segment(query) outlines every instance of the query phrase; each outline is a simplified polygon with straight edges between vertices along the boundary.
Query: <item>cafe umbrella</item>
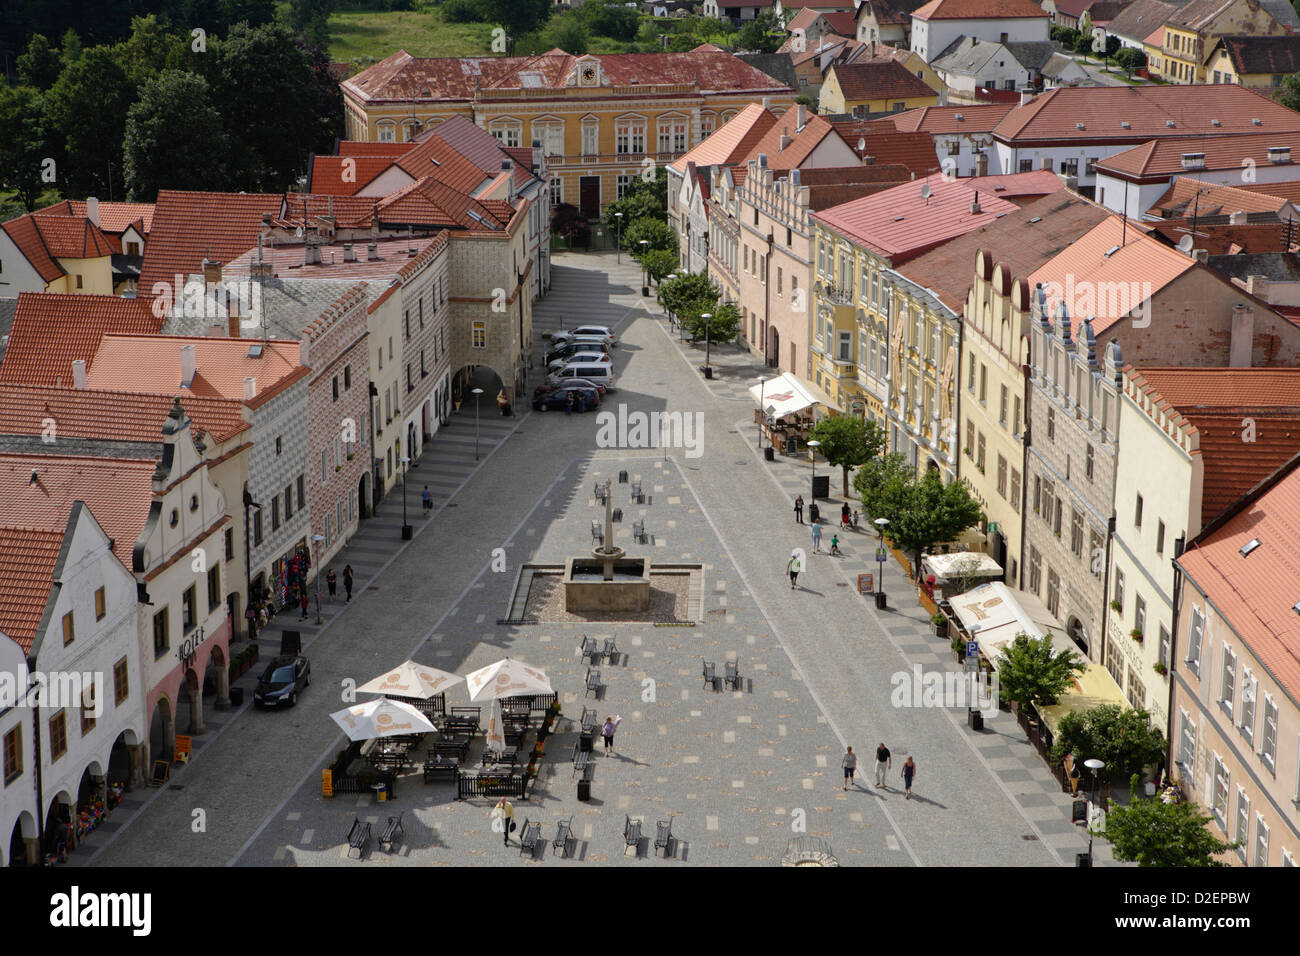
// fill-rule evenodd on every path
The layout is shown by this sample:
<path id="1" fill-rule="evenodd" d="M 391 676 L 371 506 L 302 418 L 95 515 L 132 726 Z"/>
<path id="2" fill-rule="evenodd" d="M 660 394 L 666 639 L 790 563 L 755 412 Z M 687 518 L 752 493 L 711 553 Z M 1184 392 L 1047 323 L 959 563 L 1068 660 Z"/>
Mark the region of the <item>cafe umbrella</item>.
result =
<path id="1" fill-rule="evenodd" d="M 427 699 L 443 693 L 450 687 L 464 680 L 460 676 L 408 660 L 386 673 L 378 676 L 357 688 L 361 692 L 382 694 L 389 697 Z"/>
<path id="2" fill-rule="evenodd" d="M 487 750 L 500 754 L 505 750 L 506 744 L 504 735 L 503 718 L 500 697 L 492 698 L 492 704 L 488 724 L 485 735 L 485 744 Z"/>
<path id="3" fill-rule="evenodd" d="M 383 697 L 330 714 L 331 718 L 342 728 L 349 739 L 355 741 L 391 736 L 437 732 L 434 726 L 423 714 L 408 704 Z"/>
<path id="4" fill-rule="evenodd" d="M 470 700 L 475 703 L 502 698 L 554 693 L 549 680 L 543 671 L 526 663 L 508 658 L 503 659 L 472 672 L 465 678 L 470 694 Z"/>

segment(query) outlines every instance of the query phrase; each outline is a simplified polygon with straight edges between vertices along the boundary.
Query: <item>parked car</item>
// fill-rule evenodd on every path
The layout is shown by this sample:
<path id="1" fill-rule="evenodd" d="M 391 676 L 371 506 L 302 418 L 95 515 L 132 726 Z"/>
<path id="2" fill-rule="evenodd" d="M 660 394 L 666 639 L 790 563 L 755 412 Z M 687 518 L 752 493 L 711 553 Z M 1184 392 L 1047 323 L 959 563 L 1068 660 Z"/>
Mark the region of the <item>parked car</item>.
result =
<path id="1" fill-rule="evenodd" d="M 570 363 L 549 374 L 546 382 L 554 384 L 562 384 L 565 380 L 576 379 L 586 379 L 593 382 L 603 384 L 608 388 L 612 388 L 614 383 L 613 364 Z"/>
<path id="2" fill-rule="evenodd" d="M 609 345 L 601 339 L 585 339 L 574 340 L 556 347 L 549 348 L 545 354 L 545 360 L 548 364 L 552 361 L 570 356 L 580 352 L 595 352 L 605 354 L 609 354 Z"/>
<path id="3" fill-rule="evenodd" d="M 585 325 L 574 329 L 562 330 L 553 334 L 552 341 L 553 345 L 585 337 L 598 339 L 606 342 L 612 346 L 616 344 L 614 336 L 609 327 L 594 325 Z"/>
<path id="4" fill-rule="evenodd" d="M 269 663 L 257 683 L 253 696 L 255 706 L 278 706 L 284 704 L 291 706 L 296 704 L 298 692 L 310 684 L 310 661 L 304 656 L 278 656 Z"/>
<path id="5" fill-rule="evenodd" d="M 534 399 L 561 389 L 566 390 L 595 390 L 599 398 L 606 394 L 606 387 L 597 383 L 582 379 L 567 379 L 562 384 L 552 383 L 545 383 L 537 387 L 534 391 Z"/>
<path id="6" fill-rule="evenodd" d="M 568 408 L 569 395 L 574 395 L 575 410 L 594 410 L 598 405 L 600 400 L 598 392 L 594 388 L 578 387 L 562 387 L 533 396 L 533 408 L 538 411 L 557 410 L 564 410 Z"/>
<path id="7" fill-rule="evenodd" d="M 568 365 L 575 364 L 612 365 L 612 360 L 609 355 L 602 352 L 581 351 L 569 356 L 556 359 L 548 363 L 547 372 L 552 373 Z"/>

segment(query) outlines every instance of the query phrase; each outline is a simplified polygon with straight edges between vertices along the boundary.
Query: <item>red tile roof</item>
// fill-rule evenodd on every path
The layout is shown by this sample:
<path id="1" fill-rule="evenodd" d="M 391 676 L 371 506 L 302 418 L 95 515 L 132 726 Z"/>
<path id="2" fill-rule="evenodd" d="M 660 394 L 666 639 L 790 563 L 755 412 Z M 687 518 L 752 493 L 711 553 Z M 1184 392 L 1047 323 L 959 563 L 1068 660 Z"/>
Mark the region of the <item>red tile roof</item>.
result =
<path id="1" fill-rule="evenodd" d="M 160 190 L 156 199 L 154 223 L 145 252 L 139 284 L 142 294 L 150 293 L 156 281 L 174 285 L 176 275 L 188 276 L 202 271 L 202 263 L 205 257 L 227 263 L 256 245 L 264 215 L 278 216 L 282 200 L 281 194 L 255 194 Z"/>
<path id="2" fill-rule="evenodd" d="M 502 155 L 498 150 L 494 167 L 489 174 L 442 139 L 435 136 L 416 146 L 393 164 L 416 180 L 430 177 L 462 193 L 470 193 L 479 187 L 488 176 L 495 177 L 500 171 Z"/>
<path id="3" fill-rule="evenodd" d="M 891 125 L 886 127 L 872 121 L 857 119 L 831 119 L 831 124 L 841 136 L 859 156 L 873 158 L 876 163 L 883 165 L 901 165 L 920 178 L 941 168 L 932 137 L 928 133 L 896 132 Z"/>
<path id="4" fill-rule="evenodd" d="M 1109 25 L 1109 32 L 1137 41 L 1145 39 L 1154 31 L 1163 31 L 1163 25 L 1177 8 L 1171 3 L 1166 3 L 1161 0 L 1136 0 L 1113 16 Z"/>
<path id="5" fill-rule="evenodd" d="M 1275 252 L 1289 251 L 1285 235 L 1285 224 L 1278 222 L 1234 225 L 1226 223 L 1206 223 L 1198 220 L 1195 225 L 1195 248 L 1205 250 L 1211 255 Z M 1191 233 L 1193 221 L 1190 217 L 1151 223 L 1152 231 L 1164 236 L 1173 246 Z"/>
<path id="6" fill-rule="evenodd" d="M 1287 34 L 1280 36 L 1221 36 L 1215 41 L 1216 45 L 1221 44 L 1238 74 L 1291 74 L 1300 71 L 1300 35 Z"/>
<path id="7" fill-rule="evenodd" d="M 98 390 L 6 384 L 0 384 L 0 435 L 41 435 L 45 430 L 45 419 L 54 419 L 57 437 L 143 442 L 161 441 L 161 429 L 173 404 L 172 396 Z M 218 442 L 223 442 L 251 427 L 242 417 L 242 402 L 190 395 L 185 397 L 183 405 L 192 422 L 194 435 L 209 434 Z"/>
<path id="8" fill-rule="evenodd" d="M 278 244 L 272 249 L 263 247 L 263 260 L 271 264 L 274 278 L 390 279 L 407 274 L 408 270 L 421 268 L 427 254 L 433 257 L 446 247 L 450 234 L 445 229 L 431 238 L 419 237 L 409 240 L 405 237 L 380 239 L 376 241 L 376 260 L 368 260 L 366 244 L 359 242 L 353 245 L 358 261 L 344 262 L 342 242 L 322 247 L 322 263 L 318 265 L 304 265 L 305 247 L 304 243 Z M 223 278 L 248 277 L 257 258 L 256 249 L 251 251 L 223 268 Z M 415 257 L 410 256 L 407 250 L 413 246 L 418 250 Z"/>
<path id="9" fill-rule="evenodd" d="M 1288 182 L 1246 184 L 1235 188 L 1250 192 L 1260 193 L 1293 203 L 1300 207 L 1300 180 Z"/>
<path id="10" fill-rule="evenodd" d="M 0 227 L 37 272 L 45 283 L 53 282 L 66 274 L 62 267 L 56 262 L 38 227 L 38 220 L 31 213 L 3 223 Z"/>
<path id="11" fill-rule="evenodd" d="M 913 12 L 913 16 L 921 20 L 971 19 L 1047 18 L 1046 12 L 1032 0 L 932 0 Z"/>
<path id="12" fill-rule="evenodd" d="M 680 173 L 685 173 L 687 163 L 693 162 L 699 167 L 718 165 L 731 165 L 743 162 L 752 150 L 753 145 L 775 124 L 777 117 L 757 103 L 750 103 L 729 121 L 718 128 L 701 142 L 671 164 L 671 168 Z"/>
<path id="13" fill-rule="evenodd" d="M 340 156 L 369 157 L 379 157 L 393 159 L 399 157 L 412 147 L 412 142 L 376 142 L 341 140 L 337 143 L 336 155 Z"/>
<path id="14" fill-rule="evenodd" d="M 99 201 L 99 227 L 103 232 L 111 234 L 120 234 L 138 220 L 143 220 L 143 232 L 147 235 L 151 227 L 155 207 L 153 203 L 136 203 Z M 35 215 L 53 215 L 81 219 L 87 218 L 87 202 L 80 200 L 64 200 L 53 205 L 35 211 Z"/>
<path id="15" fill-rule="evenodd" d="M 107 536 L 114 540 L 114 552 L 128 569 L 132 567 L 132 551 L 144 527 L 152 498 L 152 477 L 158 462 L 152 460 L 42 455 L 2 454 L 0 458 L 0 527 L 26 527 L 56 531 L 61 537 L 75 501 L 84 501 Z M 31 481 L 32 471 L 37 472 L 37 481 Z M 161 421 L 158 426 L 161 441 Z"/>
<path id="16" fill-rule="evenodd" d="M 1300 599 L 1300 458 L 1295 458 L 1277 470 L 1219 520 L 1208 526 L 1176 561 L 1185 574 L 1294 701 L 1300 698 L 1300 615 L 1292 608 Z M 1255 539 L 1260 544 L 1243 557 L 1241 547 Z M 1196 594 L 1185 589 L 1185 600 L 1196 601 Z"/>
<path id="17" fill-rule="evenodd" d="M 1173 181 L 1167 191 L 1158 198 L 1149 211 L 1165 218 L 1190 217 L 1194 212 L 1199 216 L 1229 215 L 1235 212 L 1256 213 L 1275 213 L 1283 210 L 1289 205 L 1287 201 L 1270 195 L 1187 177 L 1181 177 Z"/>
<path id="18" fill-rule="evenodd" d="M 935 91 L 896 60 L 871 60 L 831 66 L 831 70 L 838 80 L 845 99 L 849 101 L 866 99 L 938 97 Z"/>
<path id="19" fill-rule="evenodd" d="M 988 105 L 932 106 L 902 112 L 890 117 L 900 131 L 914 132 L 919 131 L 931 134 L 972 133 L 989 133 L 1016 107 L 1012 104 L 992 104 Z"/>
<path id="20" fill-rule="evenodd" d="M 910 26 L 912 12 L 924 5 L 920 0 L 872 0 L 869 6 L 878 23 L 882 25 L 905 25 Z M 862 7 L 858 6 L 858 13 L 862 13 Z"/>
<path id="21" fill-rule="evenodd" d="M 982 181 L 974 178 L 945 180 L 941 174 L 934 175 L 814 214 L 813 218 L 825 226 L 888 259 L 896 266 L 933 248 L 1014 211 L 1015 205 L 988 192 L 981 194 L 979 212 L 973 214 L 969 208 Z M 929 186 L 930 197 L 921 196 L 923 186 Z"/>
<path id="22" fill-rule="evenodd" d="M 856 15 L 854 11 L 848 10 L 841 10 L 821 14 L 830 25 L 832 32 L 842 35 L 853 36 L 856 32 Z"/>
<path id="23" fill-rule="evenodd" d="M 15 641 L 27 655 L 30 651 L 50 596 L 54 572 L 62 547 L 64 527 L 57 530 L 20 525 L 15 527 L 0 527 L 0 578 L 5 584 L 0 590 L 0 631 Z"/>
<path id="24" fill-rule="evenodd" d="M 1012 108 L 992 132 L 999 141 L 1023 146 L 1029 143 L 1066 140 L 1140 143 L 1153 139 L 1184 137 L 1193 134 L 1275 133 L 1300 130 L 1300 115 L 1252 90 L 1229 84 L 1203 84 L 1131 87 L 1062 87 L 1040 94 L 1027 104 Z"/>
<path id="25" fill-rule="evenodd" d="M 1294 168 L 1295 162 L 1300 162 L 1300 122 L 1293 130 L 1269 133 L 1186 136 L 1154 140 L 1099 161 L 1096 165 L 1099 170 L 1120 176 L 1131 181 L 1145 178 L 1155 181 L 1190 172 L 1183 166 L 1183 155 L 1190 153 L 1204 153 L 1204 170 L 1244 169 L 1248 158 L 1259 169 L 1283 165 Z M 1268 150 L 1274 147 L 1291 147 L 1292 163 L 1275 164 L 1268 159 Z"/>
<path id="26" fill-rule="evenodd" d="M 49 216 L 35 216 L 36 221 L 50 253 L 59 258 L 84 259 L 98 258 L 112 254 L 112 246 L 102 231 L 88 220 Z"/>
<path id="27" fill-rule="evenodd" d="M 381 156 L 314 156 L 308 182 L 308 191 L 323 195 L 352 196 L 382 172 L 393 164 L 393 159 Z"/>
<path id="28" fill-rule="evenodd" d="M 145 300 L 120 298 L 115 296 L 23 292 L 19 295 L 7 347 L 0 365 L 0 382 L 34 385 L 71 385 L 73 381 L 72 364 L 73 360 L 92 360 L 103 336 L 111 332 L 139 334 L 159 332 L 163 319 L 153 316 Z"/>
<path id="29" fill-rule="evenodd" d="M 803 129 L 798 129 L 798 110 L 790 109 L 777 118 L 776 122 L 753 146 L 744 161 L 755 159 L 761 154 L 766 154 L 768 167 L 777 170 L 798 168 L 827 137 L 839 138 L 832 125 L 825 118 L 807 112 Z M 791 137 L 789 142 L 782 150 L 781 139 L 783 135 Z"/>

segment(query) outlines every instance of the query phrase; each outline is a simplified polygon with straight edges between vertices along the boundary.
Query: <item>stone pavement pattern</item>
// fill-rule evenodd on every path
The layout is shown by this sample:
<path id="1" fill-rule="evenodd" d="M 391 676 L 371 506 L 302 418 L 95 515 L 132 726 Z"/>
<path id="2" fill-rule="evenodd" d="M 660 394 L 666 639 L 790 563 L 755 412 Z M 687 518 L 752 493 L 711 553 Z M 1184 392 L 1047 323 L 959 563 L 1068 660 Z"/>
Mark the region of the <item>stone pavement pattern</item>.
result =
<path id="1" fill-rule="evenodd" d="M 543 819 L 547 862 L 554 821 L 574 814 L 579 861 L 619 862 L 624 814 L 642 817 L 651 837 L 656 819 L 673 818 L 678 863 L 770 865 L 780 858 L 797 819 L 828 840 L 842 864 L 1050 865 L 1071 862 L 1087 840 L 1069 821 L 1069 804 L 1008 715 L 988 722 L 982 735 L 966 730 L 963 712 L 891 707 L 890 676 L 913 666 L 955 670 L 944 640 L 934 638 L 899 569 L 887 563 L 886 588 L 900 609 L 879 613 L 849 585 L 872 556 L 873 537 L 846 533 L 844 559 L 813 554 L 798 591 L 791 592 L 783 568 L 792 547 L 808 548 L 807 528 L 794 524 L 790 501 L 804 486 L 807 463 L 763 462 L 757 452 L 747 389 L 762 368 L 733 346 L 712 350 L 719 379 L 706 383 L 696 370 L 703 350 L 677 341 L 637 294 L 638 268 L 603 256 L 557 255 L 553 293 L 538 304 L 534 319 L 539 332 L 580 321 L 620 322 L 619 385 L 602 407 L 700 412 L 705 424 L 703 454 L 595 448 L 595 416 L 521 412 L 520 419 L 482 418 L 484 463 L 475 471 L 472 414 L 463 409 L 410 472 L 413 541 L 402 547 L 400 489 L 334 563 L 351 562 L 359 584 L 351 606 L 326 605 L 324 627 L 301 627 L 313 665 L 313 686 L 289 713 L 216 713 L 191 765 L 177 769 L 172 783 L 184 788 L 132 794 L 143 806 L 90 857 L 95 864 L 343 864 L 345 834 L 354 814 L 373 821 L 402 810 L 407 832 L 391 856 L 376 849 L 363 865 L 514 862 L 520 854 L 502 851 L 486 817 L 491 801 L 455 802 L 451 786 L 403 780 L 393 803 L 374 804 L 369 796 L 320 797 L 320 770 L 343 744 L 328 713 L 341 707 L 340 680 L 363 681 L 408 656 L 460 673 L 508 654 L 547 668 L 572 720 L 585 703 L 623 716 L 615 758 L 598 757 L 592 803 L 577 803 L 567 759 L 571 730 L 550 742 L 535 798 L 516 803 L 516 819 Z M 705 565 L 700 625 L 690 629 L 631 624 L 500 626 L 519 562 L 555 560 L 589 550 L 593 481 L 624 468 L 643 477 L 654 500 L 643 508 L 626 502 L 627 487 L 615 485 L 615 503 L 625 509 L 616 537 L 632 553 Z M 574 650 L 578 633 L 615 637 L 625 660 L 601 668 L 607 687 L 599 705 L 581 695 L 583 673 Z M 875 744 L 883 738 L 896 755 L 890 791 L 840 789 L 839 761 L 846 741 L 862 754 L 858 782 L 866 778 Z M 700 658 L 738 661 L 746 690 L 716 694 L 701 687 Z M 903 801 L 895 775 L 908 752 L 919 767 L 914 800 Z M 654 546 L 633 545 L 630 522 L 644 514 Z M 418 491 L 427 481 L 435 493 L 435 515 L 421 517 Z M 508 574 L 488 570 L 495 547 L 507 551 Z M 192 832 L 192 810 L 206 810 L 207 833 Z M 279 643 L 275 629 L 263 635 L 264 657 Z M 823 514 L 838 515 L 838 500 L 823 503 Z"/>

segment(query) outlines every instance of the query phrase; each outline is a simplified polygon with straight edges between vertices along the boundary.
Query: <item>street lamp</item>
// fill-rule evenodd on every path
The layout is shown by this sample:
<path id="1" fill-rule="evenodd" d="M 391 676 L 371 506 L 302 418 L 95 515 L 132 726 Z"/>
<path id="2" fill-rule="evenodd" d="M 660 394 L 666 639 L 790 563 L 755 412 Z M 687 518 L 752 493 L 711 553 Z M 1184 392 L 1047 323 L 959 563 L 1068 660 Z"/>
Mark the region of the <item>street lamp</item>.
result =
<path id="1" fill-rule="evenodd" d="M 407 456 L 403 456 L 398 460 L 403 466 L 403 522 L 401 534 L 403 540 L 408 540 L 412 539 L 413 529 L 407 520 L 407 507 L 406 476 L 409 470 L 409 466 L 411 459 Z"/>
<path id="2" fill-rule="evenodd" d="M 643 273 L 642 296 L 648 296 L 649 291 L 648 274 L 645 261 L 645 255 L 647 254 L 649 242 L 643 239 L 639 241 L 641 252 Z"/>
<path id="3" fill-rule="evenodd" d="M 1096 758 L 1091 758 L 1084 761 L 1084 766 L 1092 772 L 1092 807 L 1096 804 L 1097 774 L 1106 767 L 1106 763 Z M 1090 817 L 1086 822 L 1089 833 L 1089 841 L 1086 865 L 1082 862 L 1082 858 L 1077 858 L 1078 865 L 1092 868 L 1093 862 L 1093 842 L 1092 821 Z"/>
<path id="4" fill-rule="evenodd" d="M 483 389 L 475 387 L 471 390 L 474 395 L 476 400 L 475 433 L 475 460 L 479 461 L 479 417 L 480 397 L 483 393 Z"/>
<path id="5" fill-rule="evenodd" d="M 675 324 L 672 310 L 665 308 L 670 322 L 670 328 Z M 674 272 L 665 277 L 665 281 L 671 282 L 675 281 L 678 277 Z M 662 296 L 662 283 L 660 289 L 660 293 Z"/>
<path id="6" fill-rule="evenodd" d="M 319 550 L 320 542 L 325 540 L 323 535 L 319 534 L 313 534 L 311 539 L 315 546 L 315 563 L 317 568 L 317 572 L 315 580 L 316 602 L 316 615 L 315 624 L 319 626 L 324 623 L 321 614 L 321 603 L 320 590 L 321 572 L 319 560 Z"/>
<path id="7" fill-rule="evenodd" d="M 621 221 L 623 217 L 623 213 L 617 211 L 614 215 L 616 220 L 616 264 L 621 264 Z"/>
<path id="8" fill-rule="evenodd" d="M 815 487 L 816 489 L 815 478 L 815 463 L 816 449 L 820 447 L 820 442 L 814 439 L 808 441 L 807 445 L 810 451 L 810 457 L 812 468 L 812 489 L 810 499 L 814 504 L 816 500 Z"/>
<path id="9" fill-rule="evenodd" d="M 243 492 L 245 561 L 246 573 L 246 618 L 249 622 L 248 633 L 248 640 L 256 638 L 257 628 L 257 616 L 255 610 L 250 618 L 247 611 L 252 609 L 253 593 L 251 578 L 251 551 L 249 531 L 250 508 L 260 512 L 262 507 L 259 503 L 255 502 L 246 487 Z"/>
<path id="10" fill-rule="evenodd" d="M 877 553 L 878 575 L 876 586 L 876 604 L 878 609 L 883 610 L 887 607 L 886 595 L 883 588 L 884 561 L 885 557 L 884 533 L 889 521 L 882 517 L 874 520 L 879 536 Z"/>
<path id="11" fill-rule="evenodd" d="M 759 447 L 762 448 L 763 430 L 762 431 L 763 417 L 765 412 L 764 407 L 763 400 L 765 393 L 766 377 L 760 377 L 760 397 L 758 413 L 759 427 Z"/>
<path id="12" fill-rule="evenodd" d="M 710 363 L 711 350 L 710 347 L 710 334 L 712 313 L 701 313 L 701 318 L 705 324 L 706 334 L 706 359 L 703 370 L 706 379 L 712 379 L 712 369 Z"/>

